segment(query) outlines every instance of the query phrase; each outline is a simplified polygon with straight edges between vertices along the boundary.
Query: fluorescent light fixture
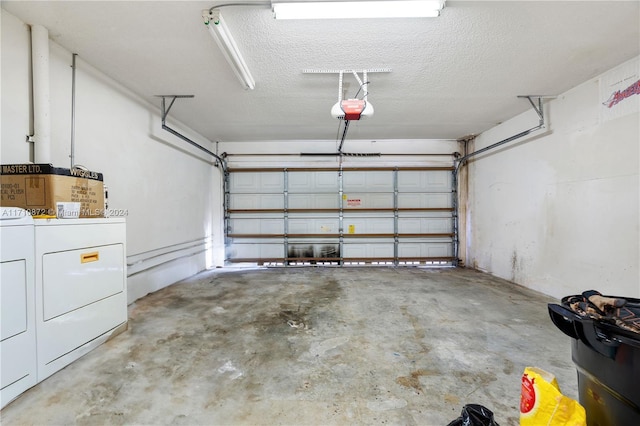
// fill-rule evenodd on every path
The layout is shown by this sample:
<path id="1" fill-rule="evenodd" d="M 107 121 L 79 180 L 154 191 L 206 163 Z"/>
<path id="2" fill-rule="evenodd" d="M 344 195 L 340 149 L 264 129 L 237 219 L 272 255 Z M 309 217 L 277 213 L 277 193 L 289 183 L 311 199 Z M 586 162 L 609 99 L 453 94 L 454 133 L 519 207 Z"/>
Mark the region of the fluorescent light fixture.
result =
<path id="1" fill-rule="evenodd" d="M 223 19 L 219 10 L 204 10 L 203 15 L 204 19 L 210 33 L 215 40 L 234 72 L 245 88 L 253 90 L 255 87 L 255 82 L 236 44 Z"/>
<path id="2" fill-rule="evenodd" d="M 375 0 L 373 1 L 311 1 L 289 2 L 272 1 L 272 10 L 276 19 L 328 19 L 351 18 L 391 18 L 414 17 L 437 17 L 444 6 L 445 0 Z"/>

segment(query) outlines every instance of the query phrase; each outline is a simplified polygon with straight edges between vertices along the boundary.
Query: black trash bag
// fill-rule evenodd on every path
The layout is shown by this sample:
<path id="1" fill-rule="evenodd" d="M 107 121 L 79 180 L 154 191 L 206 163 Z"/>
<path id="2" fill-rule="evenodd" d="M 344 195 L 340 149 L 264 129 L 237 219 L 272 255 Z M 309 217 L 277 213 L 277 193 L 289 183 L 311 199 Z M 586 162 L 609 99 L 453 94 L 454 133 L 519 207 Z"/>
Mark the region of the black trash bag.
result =
<path id="1" fill-rule="evenodd" d="M 499 426 L 497 422 L 495 422 L 493 412 L 482 405 L 476 404 L 467 404 L 462 409 L 460 417 L 452 421 L 448 426 Z"/>

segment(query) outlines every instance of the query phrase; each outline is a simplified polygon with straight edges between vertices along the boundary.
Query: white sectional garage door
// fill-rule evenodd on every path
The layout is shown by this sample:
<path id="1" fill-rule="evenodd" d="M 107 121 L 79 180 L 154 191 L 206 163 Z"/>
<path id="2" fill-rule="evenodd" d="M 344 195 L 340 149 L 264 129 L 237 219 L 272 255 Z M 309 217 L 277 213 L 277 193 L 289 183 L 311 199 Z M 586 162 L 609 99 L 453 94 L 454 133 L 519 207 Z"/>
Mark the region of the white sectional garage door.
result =
<path id="1" fill-rule="evenodd" d="M 255 263 L 263 265 L 448 265 L 453 263 L 452 167 L 343 168 L 240 168 L 230 169 L 226 189 L 226 223 L 227 263 Z"/>

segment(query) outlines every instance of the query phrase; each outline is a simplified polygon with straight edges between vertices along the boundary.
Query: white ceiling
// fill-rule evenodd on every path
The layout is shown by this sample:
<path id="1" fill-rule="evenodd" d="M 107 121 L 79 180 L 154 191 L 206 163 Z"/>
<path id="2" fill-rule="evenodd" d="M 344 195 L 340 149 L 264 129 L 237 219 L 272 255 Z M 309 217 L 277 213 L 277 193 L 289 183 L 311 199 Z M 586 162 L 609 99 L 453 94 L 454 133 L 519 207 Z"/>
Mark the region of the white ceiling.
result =
<path id="1" fill-rule="evenodd" d="M 369 74 L 369 100 L 375 107 L 375 116 L 351 124 L 347 139 L 456 139 L 483 131 L 530 108 L 518 95 L 555 95 L 565 91 L 633 57 L 640 54 L 640 1 L 449 1 L 439 18 L 295 21 L 274 20 L 268 5 L 234 6 L 220 9 L 255 79 L 256 90 L 244 90 L 205 27 L 200 13 L 221 2 L 203 1 L 2 1 L 2 8 L 29 24 L 40 24 L 49 29 L 51 39 L 157 106 L 161 103 L 156 94 L 193 94 L 196 98 L 178 100 L 169 113 L 212 141 L 335 139 L 339 121 L 330 116 L 330 107 L 337 101 L 338 77 L 333 74 L 303 74 L 302 69 L 352 69 L 391 68 L 391 74 Z M 347 97 L 353 96 L 359 87 L 353 76 L 346 76 Z"/>

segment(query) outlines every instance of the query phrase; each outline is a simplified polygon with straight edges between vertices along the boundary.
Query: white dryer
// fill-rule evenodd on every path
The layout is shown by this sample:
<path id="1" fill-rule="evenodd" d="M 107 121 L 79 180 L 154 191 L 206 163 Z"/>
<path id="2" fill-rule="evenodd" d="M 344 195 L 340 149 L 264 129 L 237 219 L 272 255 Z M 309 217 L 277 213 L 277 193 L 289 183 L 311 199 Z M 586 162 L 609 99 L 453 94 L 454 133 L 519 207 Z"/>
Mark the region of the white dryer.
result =
<path id="1" fill-rule="evenodd" d="M 34 252 L 34 221 L 27 211 L 13 207 L 0 207 L 0 330 L 0 380 L 1 384 L 0 395 L 0 408 L 5 406 L 23 392 L 37 383 L 35 303 Z"/>
<path id="2" fill-rule="evenodd" d="M 37 381 L 41 381 L 127 328 L 126 264 L 126 224 L 124 218 L 96 218 L 92 219 L 38 219 L 34 220 L 35 236 L 35 259 L 37 354 Z"/>

